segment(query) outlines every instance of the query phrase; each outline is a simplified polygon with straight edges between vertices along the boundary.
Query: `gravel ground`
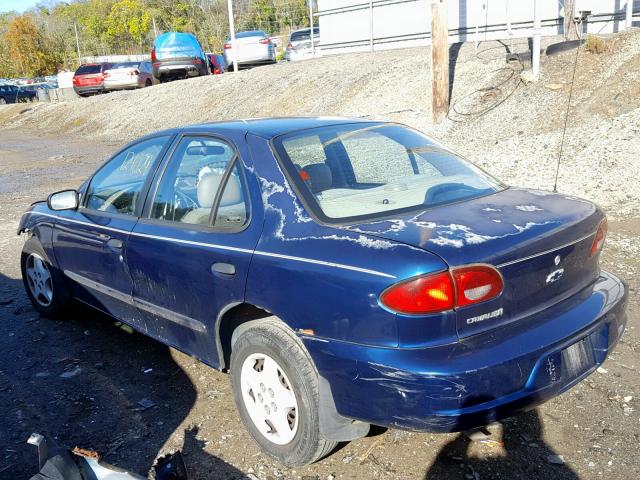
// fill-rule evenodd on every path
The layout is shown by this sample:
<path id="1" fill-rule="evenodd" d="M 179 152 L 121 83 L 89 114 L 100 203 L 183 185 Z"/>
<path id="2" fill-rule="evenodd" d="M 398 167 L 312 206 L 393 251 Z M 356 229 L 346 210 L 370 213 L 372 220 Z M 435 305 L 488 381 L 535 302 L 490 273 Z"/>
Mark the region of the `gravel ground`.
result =
<path id="1" fill-rule="evenodd" d="M 570 391 L 533 411 L 491 427 L 485 434 L 428 435 L 378 429 L 368 437 L 343 445 L 322 462 L 298 470 L 286 469 L 262 455 L 243 428 L 233 406 L 228 377 L 138 334 L 129 334 L 90 310 L 80 310 L 63 323 L 40 319 L 29 305 L 21 285 L 18 262 L 22 241 L 14 235 L 18 219 L 28 204 L 55 190 L 75 186 L 124 141 L 161 128 L 226 118 L 302 114 L 336 114 L 398 120 L 427 131 L 508 183 L 546 188 L 552 185 L 575 51 L 543 59 L 541 81 L 535 84 L 520 84 L 500 106 L 483 116 L 461 122 L 449 120 L 437 127 L 429 125 L 428 49 L 415 49 L 355 55 L 265 67 L 239 73 L 166 84 L 139 91 L 115 93 L 58 105 L 23 105 L 0 107 L 0 319 L 6 326 L 0 337 L 0 420 L 0 479 L 25 479 L 36 470 L 35 452 L 23 443 L 33 430 L 55 437 L 63 444 L 97 449 L 109 462 L 144 473 L 156 456 L 178 448 L 184 450 L 192 478 L 329 479 L 339 478 L 512 479 L 632 479 L 640 472 L 640 419 L 637 406 L 640 395 L 638 270 L 640 263 L 640 210 L 638 190 L 640 111 L 640 32 L 616 36 L 610 54 L 596 55 L 581 52 L 558 190 L 595 200 L 608 210 L 611 220 L 603 267 L 620 275 L 630 284 L 629 326 L 625 336 L 603 368 Z M 491 73 L 504 66 L 503 53 L 495 44 L 465 45 L 458 51 L 452 98 L 461 98 L 505 72 Z M 156 405 L 145 410 L 138 402 L 148 398 Z M 489 102 L 471 97 L 481 109 Z"/>

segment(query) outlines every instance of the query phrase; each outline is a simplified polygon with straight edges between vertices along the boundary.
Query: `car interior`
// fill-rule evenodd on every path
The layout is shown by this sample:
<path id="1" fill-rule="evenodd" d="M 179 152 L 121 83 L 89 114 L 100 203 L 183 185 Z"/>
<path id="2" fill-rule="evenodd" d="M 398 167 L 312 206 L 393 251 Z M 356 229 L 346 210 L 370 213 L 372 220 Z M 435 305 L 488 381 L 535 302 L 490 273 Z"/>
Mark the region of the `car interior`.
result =
<path id="1" fill-rule="evenodd" d="M 152 214 L 153 218 L 168 220 L 189 224 L 208 225 L 217 192 L 223 188 L 215 218 L 214 225 L 223 227 L 242 226 L 247 218 L 247 208 L 244 200 L 243 185 L 235 152 L 227 145 L 219 141 L 203 140 L 191 140 L 180 146 L 173 159 L 180 158 L 181 162 L 172 162 L 165 172 L 156 196 Z"/>
<path id="2" fill-rule="evenodd" d="M 371 214 L 419 205 L 432 206 L 478 196 L 495 191 L 482 175 L 458 161 L 454 154 L 436 146 L 408 148 L 393 139 L 379 133 L 370 131 L 359 131 L 336 137 L 324 138 L 319 136 L 295 139 L 291 142 L 285 142 L 285 149 L 292 160 L 300 178 L 313 196 L 324 214 L 333 218 L 340 218 Z"/>

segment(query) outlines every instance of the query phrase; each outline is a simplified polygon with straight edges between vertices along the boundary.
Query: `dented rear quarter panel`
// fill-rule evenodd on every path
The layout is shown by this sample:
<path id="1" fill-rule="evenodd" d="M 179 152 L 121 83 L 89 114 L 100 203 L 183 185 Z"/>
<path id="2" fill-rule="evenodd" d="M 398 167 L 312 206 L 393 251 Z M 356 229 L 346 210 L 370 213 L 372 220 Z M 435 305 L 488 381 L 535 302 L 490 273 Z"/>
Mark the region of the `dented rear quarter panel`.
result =
<path id="1" fill-rule="evenodd" d="M 267 140 L 250 134 L 248 140 L 255 158 L 256 174 L 261 187 L 265 219 L 264 228 L 253 258 L 247 285 L 247 301 L 262 306 L 280 317 L 295 329 L 311 329 L 320 337 L 366 344 L 398 347 L 402 338 L 412 338 L 414 342 L 447 342 L 455 340 L 455 322 L 443 315 L 436 315 L 426 322 L 424 316 L 413 316 L 399 323 L 395 314 L 384 309 L 378 303 L 379 294 L 390 285 L 408 277 L 446 269 L 446 264 L 438 257 L 419 248 L 365 234 L 320 224 L 310 217 L 299 201 L 282 171 L 274 160 Z"/>

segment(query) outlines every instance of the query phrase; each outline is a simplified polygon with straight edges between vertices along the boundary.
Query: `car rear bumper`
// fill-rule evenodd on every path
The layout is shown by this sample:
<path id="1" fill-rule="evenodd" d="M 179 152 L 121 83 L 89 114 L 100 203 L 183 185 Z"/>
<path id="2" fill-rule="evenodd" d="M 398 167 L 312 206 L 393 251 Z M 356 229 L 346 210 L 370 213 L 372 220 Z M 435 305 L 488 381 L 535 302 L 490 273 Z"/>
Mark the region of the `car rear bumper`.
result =
<path id="1" fill-rule="evenodd" d="M 73 87 L 75 92 L 79 95 L 93 93 L 98 93 L 104 91 L 104 86 L 105 85 L 101 84 L 100 85 L 84 86 L 75 86 Z"/>
<path id="2" fill-rule="evenodd" d="M 255 54 L 244 54 L 241 52 L 238 56 L 238 61 L 237 59 L 239 65 L 252 65 L 268 63 L 272 63 L 276 61 L 275 52 L 268 51 L 266 52 L 262 52 Z M 234 54 L 232 53 L 230 54 L 225 54 L 225 59 L 228 65 L 232 65 L 234 60 Z"/>
<path id="3" fill-rule="evenodd" d="M 207 69 L 206 65 L 197 65 L 192 63 L 180 62 L 162 62 L 158 65 L 153 65 L 153 74 L 156 78 L 165 77 L 177 77 L 182 76 L 189 77 L 193 77 L 206 74 Z"/>
<path id="4" fill-rule="evenodd" d="M 595 283 L 575 296 L 530 318 L 447 345 L 429 348 L 395 349 L 366 346 L 311 337 L 302 337 L 320 373 L 330 385 L 337 411 L 343 416 L 374 424 L 417 431 L 459 431 L 486 424 L 531 408 L 556 396 L 578 383 L 602 364 L 623 333 L 626 323 L 627 289 L 623 282 L 613 275 L 603 272 Z"/>
<path id="5" fill-rule="evenodd" d="M 109 81 L 104 81 L 104 89 L 107 90 L 130 89 L 139 88 L 139 83 L 138 78 L 139 77 L 135 76 L 130 79 L 115 80 Z"/>

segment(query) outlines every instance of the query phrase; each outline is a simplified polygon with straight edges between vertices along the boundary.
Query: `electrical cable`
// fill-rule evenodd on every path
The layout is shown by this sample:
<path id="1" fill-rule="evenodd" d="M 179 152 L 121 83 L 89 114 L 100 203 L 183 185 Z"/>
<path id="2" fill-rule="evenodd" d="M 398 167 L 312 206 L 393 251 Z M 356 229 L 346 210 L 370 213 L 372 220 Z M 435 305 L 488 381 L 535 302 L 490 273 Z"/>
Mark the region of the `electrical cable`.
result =
<path id="1" fill-rule="evenodd" d="M 553 192 L 557 192 L 557 186 L 561 162 L 562 158 L 566 132 L 571 104 L 572 97 L 575 80 L 575 76 L 577 68 L 580 49 L 580 45 L 576 50 L 575 60 L 574 63 L 572 77 L 569 94 L 565 116 L 564 124 L 559 153 L 558 158 L 556 171 L 554 183 Z"/>
<path id="2" fill-rule="evenodd" d="M 496 108 L 509 98 L 515 91 L 521 83 L 520 75 L 525 68 L 519 56 L 516 56 L 509 60 L 507 66 L 492 71 L 484 77 L 494 79 L 506 73 L 506 77 L 501 80 L 495 80 L 487 86 L 479 88 L 453 102 L 450 107 L 447 115 L 449 119 L 455 122 L 461 122 L 484 115 Z M 480 101 L 476 103 L 486 103 L 487 101 L 494 100 L 489 105 L 479 108 L 476 107 L 472 101 L 470 105 L 465 105 L 465 101 L 476 98 Z M 481 57 L 483 53 L 501 47 L 497 46 L 476 52 L 476 57 L 482 61 L 487 61 Z"/>

